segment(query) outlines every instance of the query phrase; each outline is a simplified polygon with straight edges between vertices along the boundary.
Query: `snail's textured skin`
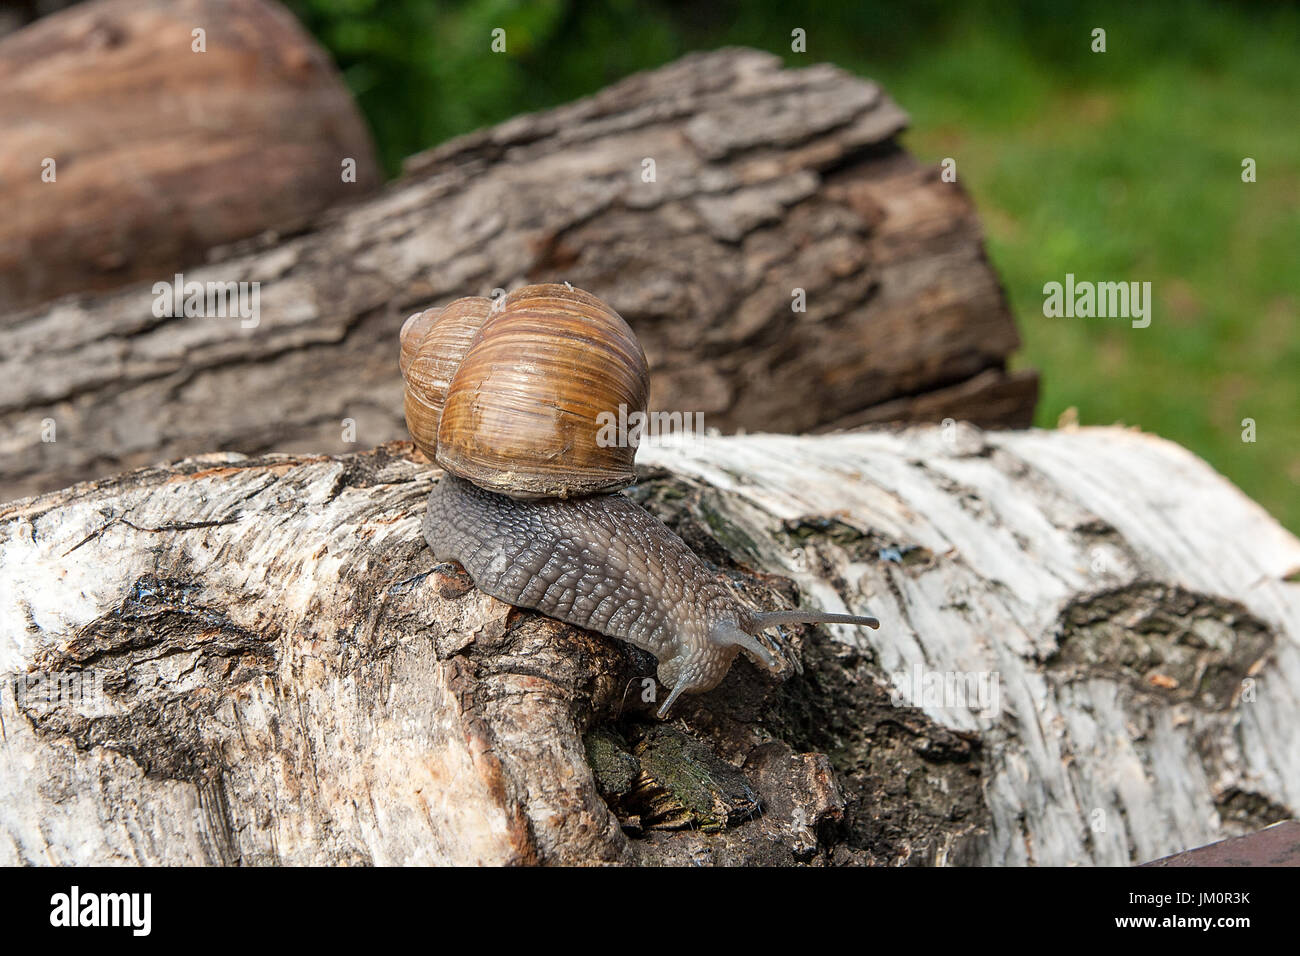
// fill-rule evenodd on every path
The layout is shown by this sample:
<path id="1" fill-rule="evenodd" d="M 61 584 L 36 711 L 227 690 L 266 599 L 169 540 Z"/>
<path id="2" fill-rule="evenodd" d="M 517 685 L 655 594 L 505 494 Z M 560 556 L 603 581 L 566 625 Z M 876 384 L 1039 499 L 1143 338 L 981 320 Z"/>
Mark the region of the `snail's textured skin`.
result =
<path id="1" fill-rule="evenodd" d="M 621 493 L 562 500 L 518 500 L 483 490 L 455 476 L 445 475 L 429 497 L 423 532 L 437 560 L 458 560 L 481 590 L 513 605 L 535 609 L 560 620 L 625 640 L 659 659 L 658 677 L 672 692 L 659 713 L 665 714 L 678 694 L 708 691 L 721 681 L 742 645 L 773 665 L 769 650 L 787 654 L 777 639 L 765 636 L 766 647 L 752 637 L 755 614 L 738 602 L 682 540 L 656 518 Z"/>

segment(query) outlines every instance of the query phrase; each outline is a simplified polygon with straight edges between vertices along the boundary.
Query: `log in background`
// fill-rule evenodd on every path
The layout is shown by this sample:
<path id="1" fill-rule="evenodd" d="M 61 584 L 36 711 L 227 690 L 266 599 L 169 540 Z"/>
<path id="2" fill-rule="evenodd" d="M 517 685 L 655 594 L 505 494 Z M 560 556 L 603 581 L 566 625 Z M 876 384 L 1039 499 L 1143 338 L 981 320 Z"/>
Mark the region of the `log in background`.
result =
<path id="1" fill-rule="evenodd" d="M 606 299 L 633 324 L 652 362 L 654 408 L 703 413 L 705 425 L 723 430 L 807 431 L 889 420 L 967 419 L 990 427 L 1028 425 L 1036 394 L 1036 375 L 1005 370 L 1019 339 L 996 278 L 984 257 L 977 218 L 962 189 L 908 156 L 895 142 L 906 117 L 877 86 L 827 65 L 788 70 L 768 53 L 731 50 L 696 55 L 626 80 L 588 99 L 468 135 L 413 159 L 404 178 L 371 200 L 329 214 L 301 234 L 217 250 L 208 264 L 184 269 L 187 281 L 261 282 L 261 325 L 241 330 L 238 319 L 154 318 L 150 282 L 102 296 L 72 297 L 0 320 L 0 500 L 47 490 L 135 466 L 210 451 L 340 452 L 404 436 L 396 332 L 410 311 L 535 280 L 570 281 Z M 807 312 L 791 311 L 794 289 L 806 290 Z M 345 443 L 343 419 L 354 419 L 356 446 Z M 655 160 L 655 182 L 641 181 L 646 158 Z M 57 441 L 42 441 L 44 420 L 55 422 Z"/>
<path id="2" fill-rule="evenodd" d="M 366 124 L 329 57 L 286 9 L 260 0 L 97 0 L 48 17 L 0 41 L 0 175 L 7 207 L 0 221 L 0 311 L 8 312 L 65 294 L 107 290 L 146 279 L 151 283 L 199 262 L 210 248 L 266 231 L 302 229 L 316 213 L 344 199 L 358 199 L 377 188 L 380 179 Z M 341 173 L 345 156 L 356 162 L 355 182 L 344 182 Z M 54 160 L 55 180 L 49 183 L 41 176 L 46 159 Z M 195 51 L 192 30 L 203 29 L 204 52 Z"/>

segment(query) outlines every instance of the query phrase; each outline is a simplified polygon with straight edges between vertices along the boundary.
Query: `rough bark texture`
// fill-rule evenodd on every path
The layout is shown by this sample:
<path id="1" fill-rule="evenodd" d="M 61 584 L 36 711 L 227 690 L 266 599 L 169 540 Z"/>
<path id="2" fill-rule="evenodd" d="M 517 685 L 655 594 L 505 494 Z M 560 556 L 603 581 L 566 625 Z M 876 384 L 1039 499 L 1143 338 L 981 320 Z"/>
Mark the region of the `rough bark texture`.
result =
<path id="1" fill-rule="evenodd" d="M 261 0 L 97 0 L 42 20 L 0 41 L 0 182 L 4 183 L 6 206 L 0 221 L 0 311 L 8 311 L 69 293 L 116 288 L 137 280 L 170 281 L 174 271 L 200 262 L 207 249 L 269 230 L 293 230 L 335 201 L 360 198 L 380 183 L 369 132 L 328 56 L 281 6 Z M 123 334 L 123 328 L 91 316 L 88 335 Z M 342 182 L 343 158 L 357 161 L 356 183 Z M 193 50 L 195 28 L 205 30 L 206 53 Z M 96 353 L 72 350 L 67 361 L 94 360 Z M 44 179 L 46 159 L 54 159 L 54 181 Z"/>
<path id="2" fill-rule="evenodd" d="M 761 435 L 643 449 L 643 478 L 631 494 L 668 522 L 742 594 L 768 607 L 785 601 L 878 614 L 880 631 L 835 627 L 798 631 L 804 671 L 780 685 L 742 658 L 715 692 L 686 700 L 670 722 L 654 721 L 643 681 L 654 662 L 631 647 L 486 598 L 452 565 L 436 566 L 420 535 L 421 503 L 440 473 L 409 458 L 405 443 L 340 457 L 214 455 L 92 483 L 0 507 L 0 862 L 285 863 L 543 862 L 840 863 L 1124 863 L 1151 860 L 1289 817 L 1300 804 L 1300 602 L 1300 543 L 1202 462 L 1170 443 L 1124 429 L 987 433 L 963 426 L 801 438 Z M 935 673 L 996 675 L 997 698 L 962 702 L 892 678 Z M 99 675 L 103 694 L 45 700 L 31 689 L 35 674 Z"/>
<path id="3" fill-rule="evenodd" d="M 405 436 L 396 353 L 399 323 L 415 309 L 530 281 L 570 281 L 604 298 L 634 326 L 653 364 L 654 408 L 703 413 L 705 425 L 722 430 L 806 431 L 889 418 L 912 420 L 966 419 L 987 425 L 1024 425 L 1032 416 L 1037 376 L 1004 370 L 1018 337 L 995 276 L 984 259 L 976 216 L 962 189 L 906 155 L 894 141 L 906 117 L 876 86 L 826 65 L 787 71 L 768 53 L 734 50 L 698 55 L 628 79 L 588 99 L 466 136 L 414 159 L 404 179 L 367 203 L 327 214 L 313 229 L 276 243 L 250 242 L 202 268 L 186 269 L 189 281 L 261 282 L 260 321 L 254 329 L 222 318 L 154 318 L 149 285 L 0 318 L 0 499 L 43 491 L 133 466 L 214 450 L 344 452 L 344 419 L 355 420 L 357 441 L 369 445 Z M 267 174 L 261 159 L 242 168 L 241 181 Z M 807 311 L 792 311 L 795 290 L 804 290 Z M 654 161 L 654 182 L 643 181 L 647 158 Z"/>
<path id="4" fill-rule="evenodd" d="M 79 2 L 79 0 L 11 0 L 0 12 L 0 38 L 29 24 L 42 16 L 46 16 Z"/>

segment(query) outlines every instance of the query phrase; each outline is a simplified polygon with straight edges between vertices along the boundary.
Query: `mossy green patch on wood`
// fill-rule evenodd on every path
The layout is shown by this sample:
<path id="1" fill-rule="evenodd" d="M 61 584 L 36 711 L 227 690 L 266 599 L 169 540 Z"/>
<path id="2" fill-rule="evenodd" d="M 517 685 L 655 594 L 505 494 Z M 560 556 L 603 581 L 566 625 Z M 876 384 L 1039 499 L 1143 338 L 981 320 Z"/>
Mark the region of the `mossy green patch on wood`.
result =
<path id="1" fill-rule="evenodd" d="M 633 750 L 640 763 L 642 772 L 634 792 L 625 802 L 638 811 L 645 828 L 668 829 L 698 828 L 707 831 L 716 831 L 757 816 L 761 810 L 759 798 L 742 772 L 724 761 L 700 741 L 670 726 L 663 725 L 649 728 Z"/>
<path id="2" fill-rule="evenodd" d="M 595 728 L 584 737 L 584 746 L 588 763 L 594 774 L 599 789 L 606 797 L 623 795 L 631 790 L 640 772 L 640 762 L 629 750 L 629 746 L 620 734 L 608 728 Z"/>

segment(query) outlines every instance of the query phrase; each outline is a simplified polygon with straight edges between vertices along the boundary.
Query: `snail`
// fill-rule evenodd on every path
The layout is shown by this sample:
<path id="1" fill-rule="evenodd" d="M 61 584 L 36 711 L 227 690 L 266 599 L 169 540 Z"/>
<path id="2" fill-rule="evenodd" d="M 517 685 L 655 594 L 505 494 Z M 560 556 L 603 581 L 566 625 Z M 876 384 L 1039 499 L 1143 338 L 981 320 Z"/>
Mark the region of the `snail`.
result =
<path id="1" fill-rule="evenodd" d="M 447 472 L 429 496 L 422 531 L 437 561 L 458 561 L 481 590 L 499 599 L 630 643 L 656 656 L 660 683 L 671 689 L 657 715 L 664 718 L 680 695 L 714 689 L 742 649 L 771 671 L 779 670 L 778 657 L 793 659 L 784 639 L 762 633 L 777 625 L 793 623 L 845 623 L 879 627 L 875 618 L 804 610 L 759 611 L 746 606 L 672 530 L 619 491 L 634 482 L 635 443 L 601 442 L 597 416 L 625 407 L 645 413 L 650 379 L 645 354 L 628 324 L 597 297 L 566 284 L 526 285 L 497 302 L 473 296 L 409 317 L 400 332 L 405 418 L 415 445 Z"/>

